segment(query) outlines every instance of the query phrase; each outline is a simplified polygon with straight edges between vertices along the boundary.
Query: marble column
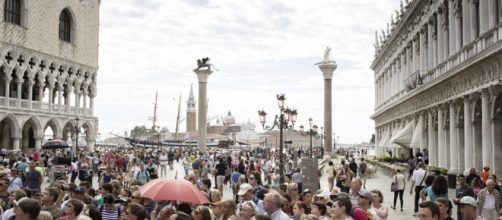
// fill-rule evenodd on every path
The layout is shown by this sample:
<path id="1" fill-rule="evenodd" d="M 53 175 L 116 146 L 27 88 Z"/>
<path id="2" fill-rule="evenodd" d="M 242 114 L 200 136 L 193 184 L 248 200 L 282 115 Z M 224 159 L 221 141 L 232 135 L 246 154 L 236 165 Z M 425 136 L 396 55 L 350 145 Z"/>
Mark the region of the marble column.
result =
<path id="1" fill-rule="evenodd" d="M 470 30 L 471 38 L 470 36 L 471 41 L 474 41 L 479 35 L 479 26 L 478 21 L 479 23 L 479 17 L 478 19 L 479 12 L 477 9 L 477 5 L 479 5 L 479 0 L 475 0 L 477 1 L 469 1 L 471 2 L 470 7 L 470 26 L 471 26 Z"/>
<path id="2" fill-rule="evenodd" d="M 50 83 L 48 84 L 49 92 L 48 90 L 49 94 L 49 101 L 48 105 L 49 109 L 49 112 L 52 112 L 53 108 L 52 106 L 53 104 L 53 99 L 54 93 L 53 95 L 54 84 Z"/>
<path id="3" fill-rule="evenodd" d="M 481 35 L 487 31 L 489 27 L 488 25 L 489 15 L 489 0 L 479 0 L 479 23 L 480 27 L 479 28 L 480 32 L 479 35 Z"/>
<path id="4" fill-rule="evenodd" d="M 6 107 L 9 107 L 10 103 L 9 98 L 10 100 L 10 81 L 13 79 L 10 77 L 6 77 L 5 80 L 5 89 L 4 93 L 6 98 Z"/>
<path id="5" fill-rule="evenodd" d="M 33 89 L 34 81 L 30 79 L 27 81 L 28 91 L 28 107 L 31 111 L 32 108 L 33 94 Z"/>
<path id="6" fill-rule="evenodd" d="M 333 63 L 325 63 L 318 65 L 323 74 L 324 82 L 324 127 L 326 135 L 324 141 L 324 153 L 330 155 L 332 151 L 332 79 L 333 73 L 337 67 L 336 63 L 332 62 Z"/>
<path id="7" fill-rule="evenodd" d="M 90 152 L 94 152 L 94 150 L 96 142 L 95 138 L 86 138 L 87 148 L 88 151 Z"/>
<path id="8" fill-rule="evenodd" d="M 474 153 L 473 136 L 472 117 L 472 113 L 471 102 L 468 96 L 464 97 L 464 146 L 465 164 L 465 168 L 468 169 L 475 167 L 474 164 Z"/>
<path id="9" fill-rule="evenodd" d="M 441 106 L 440 106 L 437 111 L 438 117 L 438 166 L 445 168 L 446 168 L 446 147 L 444 146 L 445 142 L 445 134 L 443 114 L 443 110 Z"/>
<path id="10" fill-rule="evenodd" d="M 35 148 L 36 150 L 40 150 L 42 145 L 42 142 L 43 138 L 37 137 L 39 138 L 35 138 Z"/>
<path id="11" fill-rule="evenodd" d="M 462 29 L 462 12 L 461 8 L 455 8 L 454 16 L 455 36 L 454 35 L 455 41 L 454 40 L 455 45 L 455 49 L 454 51 L 455 53 L 457 52 L 461 49 L 463 44 L 462 43 L 463 30 Z"/>
<path id="12" fill-rule="evenodd" d="M 71 95 L 73 92 L 73 87 L 67 87 L 66 90 L 66 110 L 68 114 L 71 114 Z"/>
<path id="13" fill-rule="evenodd" d="M 455 15 L 454 0 L 448 0 L 448 21 L 449 45 L 448 55 L 451 55 L 456 52 L 456 34 Z"/>
<path id="14" fill-rule="evenodd" d="M 57 87 L 58 98 L 57 96 L 58 100 L 58 112 L 63 112 L 63 107 L 62 109 L 63 104 L 62 93 L 63 93 L 63 89 L 64 89 L 62 84 Z"/>
<path id="15" fill-rule="evenodd" d="M 426 31 L 426 27 L 422 27 L 420 31 L 419 38 L 419 60 L 418 58 L 419 64 L 417 70 L 420 71 L 424 71 L 425 73 L 426 67 L 426 55 L 427 57 L 426 50 L 426 42 L 427 44 L 426 38 L 427 34 Z"/>
<path id="16" fill-rule="evenodd" d="M 44 86 L 45 86 L 43 82 L 39 82 L 38 84 L 39 92 L 38 100 L 39 104 L 39 110 L 42 110 L 43 108 L 43 104 L 44 90 Z"/>
<path id="17" fill-rule="evenodd" d="M 85 89 L 83 92 L 83 115 L 86 115 L 87 113 L 87 99 L 88 93 Z"/>
<path id="18" fill-rule="evenodd" d="M 441 64 L 443 62 L 444 58 L 444 32 L 445 34 L 444 27 L 444 14 L 445 12 L 441 5 L 439 9 L 438 8 L 437 23 L 438 21 L 437 30 L 437 64 Z"/>
<path id="19" fill-rule="evenodd" d="M 80 93 L 78 88 L 80 87 L 76 87 L 74 90 L 75 98 L 75 115 L 79 115 L 79 109 L 80 103 L 79 104 L 80 100 L 79 99 Z"/>
<path id="20" fill-rule="evenodd" d="M 429 21 L 427 24 L 427 30 L 428 28 L 427 35 L 427 58 L 427 70 L 432 70 L 434 67 L 433 63 L 434 55 L 433 56 L 434 52 L 433 46 L 434 42 L 433 37 L 433 25 L 432 21 Z"/>
<path id="21" fill-rule="evenodd" d="M 20 150 L 20 137 L 13 137 L 13 150 L 18 151 Z"/>
<path id="22" fill-rule="evenodd" d="M 22 89 L 22 85 L 23 81 L 21 80 L 16 80 L 17 88 L 17 108 L 21 108 L 21 99 Z"/>
<path id="23" fill-rule="evenodd" d="M 429 159 L 429 163 L 435 166 L 437 166 L 437 150 L 435 146 L 434 139 L 434 123 L 433 116 L 434 112 L 431 110 L 430 110 L 426 113 L 428 113 L 428 119 L 427 117 L 428 125 L 427 129 L 428 131 L 428 141 Z"/>
<path id="24" fill-rule="evenodd" d="M 471 13 L 471 5 L 470 0 L 462 0 L 462 23 L 463 45 L 466 45 L 470 43 L 471 41 L 471 23 L 470 25 L 471 19 L 470 15 Z"/>
<path id="25" fill-rule="evenodd" d="M 206 123 L 207 117 L 206 107 L 207 103 L 207 84 L 209 75 L 213 72 L 209 68 L 205 69 L 199 69 L 201 68 L 192 70 L 197 74 L 199 84 L 198 111 L 198 142 L 197 144 L 199 152 L 206 154 L 206 147 L 207 125 Z"/>
<path id="26" fill-rule="evenodd" d="M 490 100 L 490 96 L 489 92 L 485 89 L 481 91 L 482 111 L 482 152 L 483 166 L 487 165 L 490 166 L 493 164 L 492 158 L 492 142 L 491 123 Z"/>
<path id="27" fill-rule="evenodd" d="M 450 174 L 456 174 L 459 172 L 458 169 L 458 160 L 457 153 L 458 149 L 457 140 L 457 129 L 456 116 L 455 105 L 453 101 L 449 103 L 449 133 L 450 138 L 449 149 L 449 156 L 450 160 L 448 172 Z"/>
<path id="28" fill-rule="evenodd" d="M 497 9 L 498 11 L 497 5 L 497 1 L 499 0 L 487 0 L 489 1 L 488 6 L 488 29 L 494 28 L 497 23 Z"/>

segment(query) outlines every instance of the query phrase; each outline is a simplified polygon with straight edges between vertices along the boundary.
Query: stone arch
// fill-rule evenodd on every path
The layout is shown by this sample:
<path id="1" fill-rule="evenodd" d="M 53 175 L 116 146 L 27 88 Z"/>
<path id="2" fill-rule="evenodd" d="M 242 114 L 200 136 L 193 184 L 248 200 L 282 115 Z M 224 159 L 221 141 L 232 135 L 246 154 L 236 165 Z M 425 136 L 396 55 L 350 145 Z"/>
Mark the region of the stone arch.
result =
<path id="1" fill-rule="evenodd" d="M 10 150 L 14 149 L 15 141 L 14 139 L 19 137 L 19 124 L 18 120 L 15 116 L 11 114 L 7 114 L 7 115 L 0 116 L 0 148 L 2 149 L 6 149 Z"/>
<path id="2" fill-rule="evenodd" d="M 51 128 L 53 132 L 53 136 L 49 139 L 61 138 L 62 134 L 62 129 L 60 124 L 56 118 L 50 118 L 45 124 L 42 131 L 44 135 L 48 127 L 50 127 Z"/>
<path id="3" fill-rule="evenodd" d="M 82 124 L 82 128 L 84 128 L 86 135 L 87 138 L 95 138 L 96 136 L 95 126 L 93 122 L 91 121 L 86 121 Z"/>
<path id="4" fill-rule="evenodd" d="M 62 134 L 61 138 L 66 141 L 68 141 L 68 139 L 72 137 L 74 133 L 74 129 L 75 125 L 76 125 L 75 120 L 66 120 L 66 121 L 62 123 L 62 127 L 61 134 Z"/>
<path id="5" fill-rule="evenodd" d="M 40 136 L 41 125 L 39 120 L 34 116 L 32 116 L 28 120 L 27 119 L 23 125 L 20 142 L 20 148 L 22 149 L 35 148 L 37 144 L 36 142 L 37 140 L 41 135 Z"/>
<path id="6" fill-rule="evenodd" d="M 1 117 L 0 115 L 0 121 L 8 120 L 7 121 L 13 126 L 11 130 L 12 134 L 12 137 L 20 137 L 19 131 L 20 131 L 21 126 L 19 121 L 17 117 L 13 114 L 8 114 Z"/>

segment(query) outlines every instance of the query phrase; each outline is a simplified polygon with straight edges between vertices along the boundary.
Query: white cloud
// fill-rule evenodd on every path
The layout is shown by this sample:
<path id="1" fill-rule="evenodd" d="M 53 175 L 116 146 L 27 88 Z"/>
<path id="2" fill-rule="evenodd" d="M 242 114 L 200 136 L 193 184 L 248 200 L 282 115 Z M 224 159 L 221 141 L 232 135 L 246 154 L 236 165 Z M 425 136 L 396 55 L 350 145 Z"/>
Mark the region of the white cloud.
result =
<path id="1" fill-rule="evenodd" d="M 174 130 L 178 104 L 172 100 L 182 94 L 182 113 L 185 108 L 190 85 L 193 84 L 197 96 L 197 79 L 192 70 L 196 65 L 196 59 L 206 56 L 211 57 L 212 63 L 221 70 L 210 75 L 208 86 L 209 109 L 208 116 L 224 115 L 230 110 L 239 122 L 249 121 L 258 123 L 257 109 L 265 108 L 272 116 L 277 110 L 275 94 L 286 93 L 287 104 L 299 110 L 299 124 L 306 124 L 310 116 L 322 127 L 323 115 L 323 81 L 321 71 L 313 64 L 319 60 L 326 45 L 333 47 L 333 56 L 339 66 L 333 79 L 333 131 L 345 142 L 368 141 L 374 129 L 373 123 L 369 118 L 373 111 L 374 105 L 373 73 L 369 68 L 373 55 L 374 31 L 384 28 L 390 19 L 390 14 L 399 7 L 399 0 L 313 0 L 309 1 L 295 0 L 245 0 L 241 1 L 223 0 L 109 0 L 101 2 L 101 17 L 98 92 L 94 113 L 100 120 L 100 133 L 105 134 L 111 131 L 121 133 L 139 124 L 152 125 L 147 119 L 153 114 L 154 92 L 159 91 L 159 124 Z"/>

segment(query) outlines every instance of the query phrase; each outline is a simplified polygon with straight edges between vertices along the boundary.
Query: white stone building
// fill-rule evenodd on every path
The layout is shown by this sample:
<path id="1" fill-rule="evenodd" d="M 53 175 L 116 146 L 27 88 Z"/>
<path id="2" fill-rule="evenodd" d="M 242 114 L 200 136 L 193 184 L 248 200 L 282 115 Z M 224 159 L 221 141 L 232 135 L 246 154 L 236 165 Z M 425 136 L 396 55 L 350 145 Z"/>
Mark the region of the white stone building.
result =
<path id="1" fill-rule="evenodd" d="M 376 132 L 377 154 L 382 155 L 390 149 L 397 155 L 397 149 L 410 148 L 415 152 L 419 149 L 428 149 L 430 164 L 449 169 L 449 173 L 456 174 L 474 166 L 478 171 L 485 165 L 490 166 L 496 173 L 502 166 L 502 96 L 501 92 L 502 68 L 502 0 L 414 0 L 396 12 L 390 24 L 380 37 L 376 36 L 376 55 L 371 67 L 375 73 L 375 111 L 373 116 Z"/>
<path id="2" fill-rule="evenodd" d="M 97 92 L 98 45 L 100 0 L 0 0 L 1 11 L 3 15 L 0 24 L 0 149 L 28 150 L 41 147 L 44 135 L 47 129 L 51 128 L 54 138 L 68 139 L 71 135 L 75 135 L 74 129 L 78 117 L 88 146 L 92 149 L 97 135 L 98 121 L 93 115 L 93 105 Z"/>

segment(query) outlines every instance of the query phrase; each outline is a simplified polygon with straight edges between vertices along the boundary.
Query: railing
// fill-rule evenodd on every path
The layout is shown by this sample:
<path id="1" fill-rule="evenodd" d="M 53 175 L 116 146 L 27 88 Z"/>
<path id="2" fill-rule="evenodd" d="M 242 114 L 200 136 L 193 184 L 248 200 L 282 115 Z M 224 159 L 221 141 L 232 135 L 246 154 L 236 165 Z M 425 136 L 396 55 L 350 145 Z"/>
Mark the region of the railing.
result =
<path id="1" fill-rule="evenodd" d="M 7 107 L 7 103 L 9 103 L 8 108 L 13 109 L 23 109 L 30 110 L 30 101 L 25 99 L 18 100 L 17 98 L 0 97 L 0 108 L 4 107 L 5 108 Z M 69 114 L 77 114 L 77 110 L 74 106 L 61 105 L 61 107 L 56 103 L 52 103 L 52 112 L 56 113 L 59 112 L 64 114 L 68 114 L 68 108 L 70 108 Z M 31 110 L 36 111 L 49 112 L 49 103 L 42 102 L 36 101 L 31 101 Z M 85 115 L 92 116 L 93 110 L 88 108 L 86 109 L 82 108 L 78 108 L 78 115 Z M 17 106 L 19 102 L 19 107 Z"/>
<path id="2" fill-rule="evenodd" d="M 433 69 L 429 71 L 421 73 L 421 78 L 423 85 L 425 85 L 433 81 L 449 71 L 456 67 L 460 64 L 468 60 L 484 51 L 502 40 L 502 36 L 498 34 L 502 32 L 502 22 L 495 27 L 480 36 L 475 40 L 468 44 L 463 46 L 461 50 L 450 56 L 444 61 L 440 63 Z M 378 111 L 393 103 L 398 95 L 394 95 L 383 102 L 375 108 L 375 111 Z M 416 72 L 409 76 L 412 77 Z M 403 95 L 399 95 L 400 99 Z"/>

